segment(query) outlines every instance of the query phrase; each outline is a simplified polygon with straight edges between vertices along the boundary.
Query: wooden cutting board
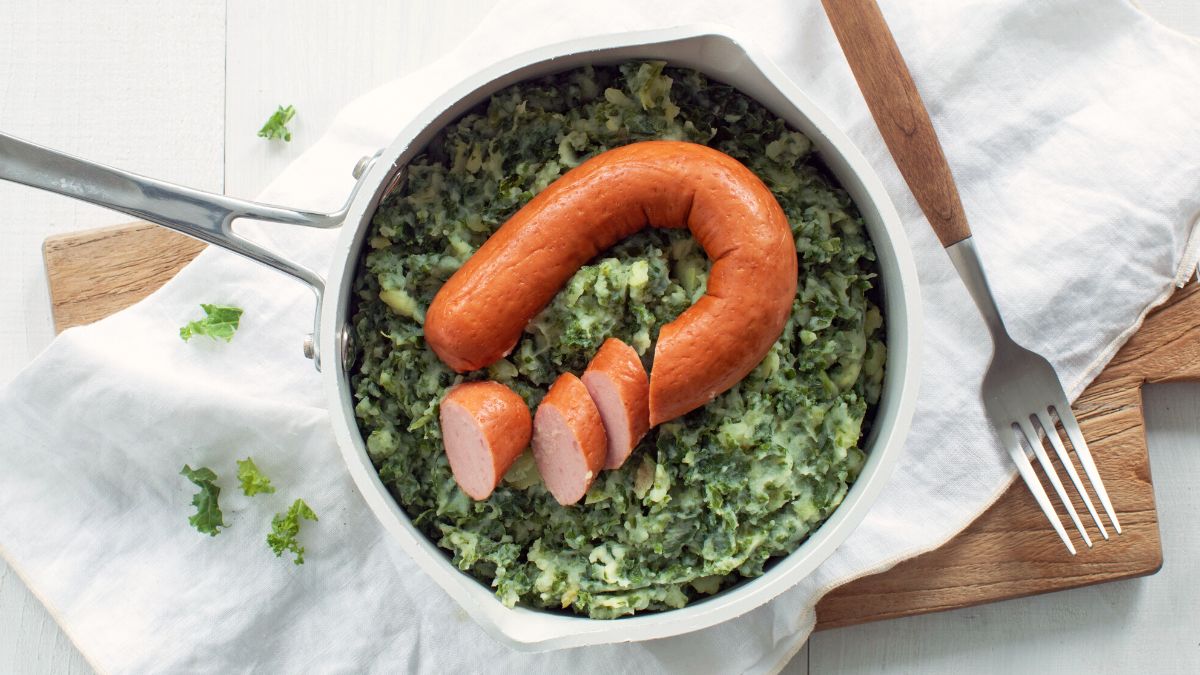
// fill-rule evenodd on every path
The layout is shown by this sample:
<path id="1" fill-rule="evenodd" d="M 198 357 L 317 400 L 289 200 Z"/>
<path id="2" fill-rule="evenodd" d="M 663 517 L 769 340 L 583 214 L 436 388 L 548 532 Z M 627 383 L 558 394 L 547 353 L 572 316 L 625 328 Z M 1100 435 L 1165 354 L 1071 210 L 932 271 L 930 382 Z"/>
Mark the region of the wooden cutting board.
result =
<path id="1" fill-rule="evenodd" d="M 1067 553 L 1022 483 L 1014 483 L 991 508 L 941 548 L 901 563 L 886 572 L 856 580 L 829 593 L 818 605 L 818 629 L 937 611 L 1151 574 L 1162 566 L 1162 554 L 1144 431 L 1141 388 L 1145 382 L 1200 381 L 1200 284 L 1190 284 L 1149 316 L 1141 328 L 1079 399 L 1074 408 L 1124 528 L 1123 535 L 1103 542 L 1092 525 L 1090 533 L 1097 542 L 1093 549 L 1083 548 L 1077 534 L 1073 538 L 1081 549 L 1075 558 Z M 59 331 L 105 317 L 138 301 L 162 285 L 204 248 L 203 244 L 164 229 L 142 223 L 52 237 L 43 246 L 55 325 Z M 1082 502 L 1075 507 L 1086 518 Z"/>

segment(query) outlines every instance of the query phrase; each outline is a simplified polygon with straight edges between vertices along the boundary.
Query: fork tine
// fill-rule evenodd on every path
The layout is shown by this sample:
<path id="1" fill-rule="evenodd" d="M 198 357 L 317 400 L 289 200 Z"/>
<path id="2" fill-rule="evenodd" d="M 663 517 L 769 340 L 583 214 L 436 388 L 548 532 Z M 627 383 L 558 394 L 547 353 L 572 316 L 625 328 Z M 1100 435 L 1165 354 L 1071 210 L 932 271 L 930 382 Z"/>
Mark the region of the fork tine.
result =
<path id="1" fill-rule="evenodd" d="M 999 428 L 999 434 L 1003 443 L 1011 458 L 1044 514 L 1071 554 L 1075 556 L 1076 550 L 1069 538 L 1062 523 L 1047 494 L 1041 484 L 1024 450 L 1021 446 L 1013 427 Z"/>
<path id="2" fill-rule="evenodd" d="M 1050 406 L 1061 422 L 1088 478 L 1105 511 L 1117 534 L 1121 534 L 1122 530 L 1107 492 L 1082 434 L 1078 423 L 1069 404 L 1064 401 L 1062 405 Z"/>
<path id="3" fill-rule="evenodd" d="M 1049 416 L 1048 409 L 1044 409 L 1035 414 L 1039 425 L 1051 443 L 1059 460 L 1066 470 L 1074 486 L 1082 498 L 1086 508 L 1106 541 L 1110 538 L 1105 526 L 1097 513 L 1093 502 L 1089 494 L 1084 487 L 1071 459 L 1057 431 L 1057 427 Z"/>
<path id="4" fill-rule="evenodd" d="M 1090 549 L 1092 545 L 1090 537 L 1081 522 L 1072 501 L 1067 493 L 1052 464 L 1041 439 L 1028 418 L 1018 420 L 1018 424 L 1059 498 L 1066 508 L 1071 520 Z"/>

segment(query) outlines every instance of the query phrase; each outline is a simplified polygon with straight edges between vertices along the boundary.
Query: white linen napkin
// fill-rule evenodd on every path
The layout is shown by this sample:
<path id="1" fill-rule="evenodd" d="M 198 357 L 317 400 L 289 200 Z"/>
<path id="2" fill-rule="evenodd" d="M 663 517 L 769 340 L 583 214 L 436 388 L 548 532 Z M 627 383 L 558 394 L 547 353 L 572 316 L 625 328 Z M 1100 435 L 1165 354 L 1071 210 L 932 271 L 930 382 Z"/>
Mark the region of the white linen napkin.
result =
<path id="1" fill-rule="evenodd" d="M 718 21 L 749 35 L 849 133 L 881 175 L 905 222 L 919 265 L 927 334 L 919 407 L 900 468 L 862 525 L 816 573 L 771 603 L 716 628 L 665 640 L 534 654 L 517 653 L 491 640 L 387 538 L 353 487 L 334 443 L 316 374 L 298 346 L 311 325 L 312 295 L 298 284 L 226 252 L 210 249 L 147 301 L 93 325 L 68 331 L 0 393 L 0 553 L 44 602 L 92 665 L 105 672 L 293 672 L 410 671 L 728 672 L 776 670 L 800 648 L 814 624 L 814 604 L 831 588 L 942 544 L 987 507 L 1010 482 L 1013 470 L 983 416 L 977 390 L 991 350 L 983 325 L 879 138 L 818 3 L 775 1 L 738 13 L 719 2 L 512 0 L 497 7 L 459 49 L 433 66 L 377 90 L 348 106 L 325 137 L 260 195 L 266 201 L 314 209 L 336 208 L 350 189 L 349 169 L 358 158 L 386 145 L 415 111 L 478 66 L 535 46 L 600 32 Z M 1077 395 L 1142 319 L 1196 263 L 1183 253 L 1200 200 L 1200 45 L 1158 26 L 1121 0 L 987 3 L 887 1 L 883 8 L 924 96 L 956 176 L 987 269 L 1013 334 L 1054 361 L 1072 396 Z M 193 487 L 176 474 L 184 463 L 218 470 L 228 529 L 214 539 L 200 535 L 186 523 Z M 304 526 L 305 566 L 272 557 L 263 542 L 269 516 L 302 496 L 321 518 Z M 247 310 L 232 344 L 182 343 L 175 330 L 197 313 L 199 302 L 233 303 Z M 250 227 L 260 237 L 323 270 L 330 233 Z M 235 486 L 233 462 L 251 454 L 280 489 L 275 495 L 245 498 Z"/>

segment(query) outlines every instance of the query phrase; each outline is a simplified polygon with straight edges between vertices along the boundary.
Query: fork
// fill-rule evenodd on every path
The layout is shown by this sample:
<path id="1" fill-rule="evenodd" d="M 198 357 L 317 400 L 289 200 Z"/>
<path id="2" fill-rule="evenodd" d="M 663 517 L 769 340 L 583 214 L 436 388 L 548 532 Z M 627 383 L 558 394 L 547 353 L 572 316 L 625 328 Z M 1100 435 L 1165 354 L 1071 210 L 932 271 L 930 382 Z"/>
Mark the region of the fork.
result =
<path id="1" fill-rule="evenodd" d="M 1054 418 L 1060 423 L 1116 534 L 1122 530 L 1056 371 L 1044 357 L 1017 344 L 1008 333 L 980 262 L 954 180 L 923 102 L 875 0 L 821 0 L 874 119 L 900 171 L 967 288 L 992 337 L 994 352 L 980 390 L 987 416 L 1045 516 L 1072 555 L 1077 551 L 1023 447 L 1029 446 L 1085 544 L 1093 544 L 1044 446 L 1043 436 L 1047 439 L 1104 539 L 1110 538 L 1059 434 Z"/>

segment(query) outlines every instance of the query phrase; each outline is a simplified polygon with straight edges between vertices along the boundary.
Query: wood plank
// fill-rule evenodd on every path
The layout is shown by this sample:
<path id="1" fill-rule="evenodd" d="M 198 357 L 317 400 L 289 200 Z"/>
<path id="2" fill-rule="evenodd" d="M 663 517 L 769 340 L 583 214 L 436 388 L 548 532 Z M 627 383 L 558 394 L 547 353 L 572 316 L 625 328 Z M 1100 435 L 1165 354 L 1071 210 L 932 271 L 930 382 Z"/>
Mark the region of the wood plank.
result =
<path id="1" fill-rule="evenodd" d="M 1176 294 L 1153 314 L 1073 406 L 1121 519 L 1123 534 L 1071 558 L 1055 535 L 1022 483 L 1013 484 L 990 509 L 942 548 L 901 563 L 887 572 L 856 580 L 829 593 L 818 605 L 818 630 L 954 608 L 1150 574 L 1163 564 L 1141 405 L 1141 385 L 1146 382 L 1200 380 L 1200 285 L 1194 284 Z M 51 238 L 46 241 L 45 256 L 55 322 L 58 330 L 90 322 L 129 306 L 165 283 L 205 247 L 200 242 L 145 223 Z M 1075 505 L 1083 515 L 1082 502 Z"/>

